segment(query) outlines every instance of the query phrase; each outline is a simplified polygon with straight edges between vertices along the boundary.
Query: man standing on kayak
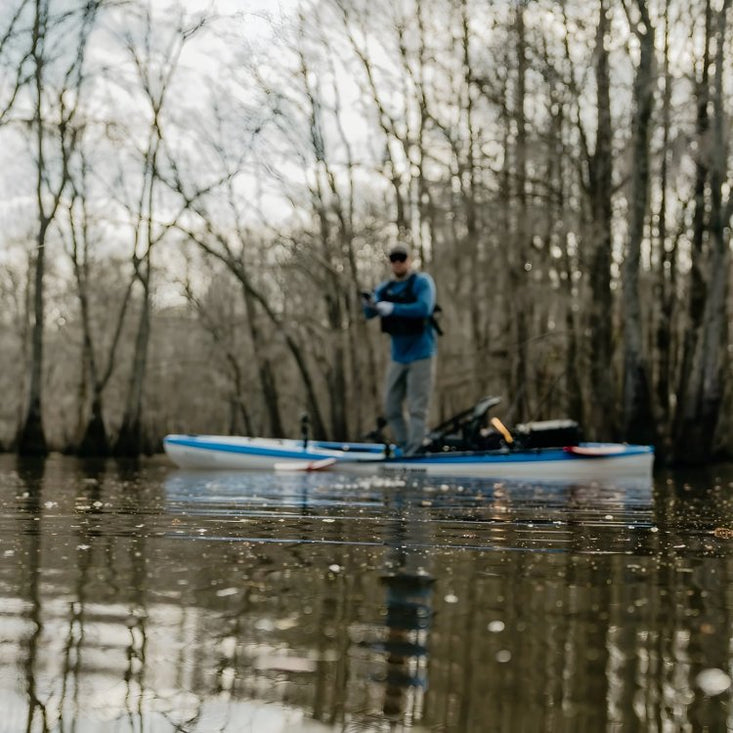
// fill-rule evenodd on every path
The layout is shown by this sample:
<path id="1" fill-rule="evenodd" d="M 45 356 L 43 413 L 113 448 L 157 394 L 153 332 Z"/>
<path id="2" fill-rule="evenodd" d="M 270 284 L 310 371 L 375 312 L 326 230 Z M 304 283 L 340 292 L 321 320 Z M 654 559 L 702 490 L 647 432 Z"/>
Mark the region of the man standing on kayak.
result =
<path id="1" fill-rule="evenodd" d="M 436 302 L 436 287 L 429 274 L 412 271 L 410 249 L 404 244 L 398 243 L 389 250 L 388 255 L 393 278 L 378 285 L 373 294 L 363 293 L 363 307 L 366 318 L 380 317 L 382 330 L 391 336 L 391 357 L 386 374 L 384 400 L 385 416 L 392 431 L 395 442 L 409 455 L 416 452 L 421 446 L 426 435 L 427 417 L 435 372 L 436 334 L 433 318 Z M 403 413 L 403 403 L 406 403 L 408 420 Z"/>

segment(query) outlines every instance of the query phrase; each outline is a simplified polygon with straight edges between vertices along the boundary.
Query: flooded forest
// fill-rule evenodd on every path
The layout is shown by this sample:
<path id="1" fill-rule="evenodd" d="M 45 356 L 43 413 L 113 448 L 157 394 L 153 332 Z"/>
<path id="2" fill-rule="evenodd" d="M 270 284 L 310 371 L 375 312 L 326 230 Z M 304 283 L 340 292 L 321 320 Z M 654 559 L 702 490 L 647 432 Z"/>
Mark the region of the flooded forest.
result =
<path id="1" fill-rule="evenodd" d="M 358 294 L 388 277 L 385 250 L 396 241 L 408 242 L 436 283 L 443 317 L 431 422 L 436 423 L 488 394 L 501 395 L 504 422 L 567 417 L 580 421 L 587 439 L 653 443 L 661 460 L 697 465 L 733 455 L 733 370 L 728 332 L 730 312 L 732 17 L 731 0 L 294 0 L 280 3 L 131 0 L 7 0 L 0 11 L 0 205 L 0 448 L 24 454 L 136 455 L 155 452 L 168 431 L 298 437 L 301 414 L 308 414 L 314 438 L 357 439 L 372 430 L 380 409 L 387 340 L 362 314 Z"/>

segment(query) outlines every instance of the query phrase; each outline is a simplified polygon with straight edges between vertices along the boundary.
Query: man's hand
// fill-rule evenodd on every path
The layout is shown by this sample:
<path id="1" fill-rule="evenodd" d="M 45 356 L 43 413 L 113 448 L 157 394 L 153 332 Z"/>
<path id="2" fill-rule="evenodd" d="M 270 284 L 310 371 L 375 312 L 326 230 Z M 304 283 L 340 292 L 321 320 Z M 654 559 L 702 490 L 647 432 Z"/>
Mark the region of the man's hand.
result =
<path id="1" fill-rule="evenodd" d="M 387 301 L 380 301 L 375 305 L 376 309 L 381 317 L 385 317 L 391 315 L 394 309 L 394 303 Z"/>

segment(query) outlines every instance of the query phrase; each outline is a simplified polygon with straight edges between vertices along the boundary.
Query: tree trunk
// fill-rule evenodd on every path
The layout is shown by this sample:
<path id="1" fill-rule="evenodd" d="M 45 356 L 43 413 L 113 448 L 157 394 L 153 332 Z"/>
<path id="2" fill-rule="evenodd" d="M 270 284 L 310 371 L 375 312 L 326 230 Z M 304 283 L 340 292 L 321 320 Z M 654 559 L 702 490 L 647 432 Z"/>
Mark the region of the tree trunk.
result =
<path id="1" fill-rule="evenodd" d="M 37 240 L 37 253 L 35 265 L 34 290 L 33 306 L 34 310 L 34 320 L 31 339 L 31 359 L 28 404 L 24 419 L 18 434 L 17 443 L 17 451 L 20 456 L 45 455 L 48 451 L 42 420 L 42 388 L 43 354 L 44 308 L 45 239 L 49 222 L 42 217 Z"/>
<path id="2" fill-rule="evenodd" d="M 652 412 L 648 365 L 643 345 L 641 304 L 639 290 L 639 279 L 641 248 L 648 208 L 649 182 L 649 145 L 651 120 L 654 103 L 654 87 L 656 79 L 654 74 L 655 32 L 644 0 L 637 0 L 642 22 L 635 30 L 640 44 L 640 59 L 634 82 L 634 108 L 632 149 L 633 159 L 631 177 L 629 239 L 623 265 L 624 366 L 623 381 L 623 439 L 633 443 L 655 444 L 657 436 L 654 417 Z"/>
<path id="3" fill-rule="evenodd" d="M 251 293 L 239 277 L 243 285 L 243 295 L 247 313 L 247 321 L 253 350 L 252 357 L 255 363 L 268 419 L 271 436 L 279 438 L 285 437 L 285 433 L 280 412 L 279 399 L 272 365 L 270 360 L 266 355 L 266 347 L 257 320 L 256 306 Z"/>
<path id="4" fill-rule="evenodd" d="M 721 411 L 724 389 L 722 371 L 726 356 L 727 336 L 727 296 L 730 273 L 730 253 L 724 212 L 728 209 L 723 203 L 723 190 L 726 179 L 726 118 L 724 106 L 723 81 L 724 57 L 727 15 L 731 0 L 725 0 L 717 17 L 715 73 L 714 82 L 712 140 L 710 155 L 710 211 L 709 218 L 710 256 L 709 281 L 706 287 L 696 348 L 693 354 L 681 406 L 675 448 L 675 459 L 678 463 L 701 464 L 709 460 L 714 452 L 714 438 Z"/>
<path id="5" fill-rule="evenodd" d="M 77 438 L 76 451 L 78 455 L 86 457 L 108 455 L 110 451 L 109 439 L 103 419 L 102 395 L 104 383 L 100 380 L 92 337 L 91 316 L 89 311 L 88 272 L 89 264 L 86 237 L 81 261 L 79 261 L 78 243 L 75 238 L 72 258 L 76 280 L 80 309 L 80 316 L 83 335 L 81 380 L 79 392 L 79 418 L 77 428 Z M 87 396 L 90 386 L 92 393 L 91 410 L 87 414 Z"/>
<path id="6" fill-rule="evenodd" d="M 46 178 L 44 146 L 44 117 L 43 102 L 45 57 L 43 57 L 48 9 L 40 0 L 36 0 L 35 7 L 32 44 L 32 53 L 34 61 L 34 119 L 37 157 L 36 166 L 36 200 L 38 208 L 39 225 L 36 243 L 37 248 L 34 284 L 34 320 L 31 339 L 31 355 L 29 389 L 27 408 L 17 436 L 17 451 L 19 455 L 45 455 L 48 451 L 42 419 L 43 338 L 44 333 L 44 287 L 46 236 L 52 218 L 45 214 L 44 201 L 44 182 Z"/>
<path id="7" fill-rule="evenodd" d="M 590 333 L 590 382 L 592 393 L 590 397 L 590 410 L 592 418 L 589 426 L 594 438 L 607 439 L 615 436 L 614 393 L 612 375 L 612 317 L 613 305 L 611 289 L 612 205 L 612 138 L 609 66 L 608 53 L 605 44 L 608 27 L 606 0 L 601 0 L 596 39 L 596 75 L 598 123 L 596 135 L 595 150 L 588 162 L 588 174 L 592 227 L 590 244 L 592 248 L 589 277 L 591 300 L 588 322 Z"/>
<path id="8" fill-rule="evenodd" d="M 531 270 L 526 269 L 529 242 L 531 235 L 529 227 L 526 185 L 527 171 L 527 122 L 525 109 L 526 99 L 526 78 L 528 65 L 525 34 L 524 3 L 516 4 L 516 18 L 515 22 L 517 69 L 514 116 L 516 127 L 515 168 L 516 236 L 513 249 L 514 255 L 510 272 L 511 294 L 514 312 L 509 315 L 515 342 L 512 346 L 512 372 L 514 376 L 513 413 L 515 421 L 528 419 L 530 410 L 529 327 L 529 290 L 531 279 Z"/>
<path id="9" fill-rule="evenodd" d="M 91 412 L 80 441 L 77 447 L 77 455 L 84 457 L 100 457 L 108 455 L 110 451 L 109 439 L 107 433 L 103 417 L 102 402 L 101 394 L 96 389 L 92 399 Z"/>
<path id="10" fill-rule="evenodd" d="M 113 450 L 116 456 L 137 457 L 147 447 L 143 445 L 142 425 L 143 393 L 147 367 L 151 322 L 151 307 L 149 287 L 151 266 L 150 261 L 150 250 L 147 254 L 142 264 L 145 270 L 141 275 L 141 283 L 143 287 L 143 295 L 140 315 L 136 337 L 132 371 L 130 377 L 125 408 L 121 425 Z"/>
<path id="11" fill-rule="evenodd" d="M 659 179 L 660 199 L 658 215 L 657 273 L 655 287 L 655 300 L 658 304 L 658 315 L 655 334 L 656 362 L 656 402 L 658 406 L 658 417 L 659 431 L 655 453 L 658 461 L 666 462 L 671 446 L 671 433 L 670 428 L 671 404 L 670 400 L 673 369 L 673 352 L 672 333 L 674 298 L 676 285 L 676 238 L 672 246 L 667 247 L 668 230 L 667 225 L 667 195 L 669 172 L 669 145 L 671 122 L 671 103 L 672 81 L 669 69 L 670 52 L 669 35 L 669 0 L 667 0 L 664 35 L 664 84 L 662 118 L 662 136 L 661 167 Z"/>

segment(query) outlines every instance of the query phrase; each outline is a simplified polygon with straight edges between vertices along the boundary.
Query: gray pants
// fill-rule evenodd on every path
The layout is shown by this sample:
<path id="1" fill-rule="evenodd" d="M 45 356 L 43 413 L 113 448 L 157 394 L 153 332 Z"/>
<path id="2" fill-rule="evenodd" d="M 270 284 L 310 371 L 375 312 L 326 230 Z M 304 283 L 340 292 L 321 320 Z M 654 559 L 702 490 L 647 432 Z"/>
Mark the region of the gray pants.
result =
<path id="1" fill-rule="evenodd" d="M 431 357 L 408 363 L 390 362 L 387 369 L 384 402 L 385 416 L 391 429 L 395 442 L 408 454 L 417 451 L 422 444 L 426 434 L 426 423 L 433 383 L 435 358 Z M 409 421 L 405 420 L 402 403 L 406 401 Z"/>

